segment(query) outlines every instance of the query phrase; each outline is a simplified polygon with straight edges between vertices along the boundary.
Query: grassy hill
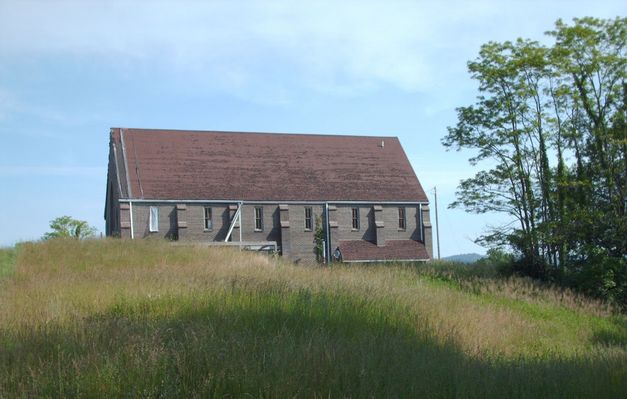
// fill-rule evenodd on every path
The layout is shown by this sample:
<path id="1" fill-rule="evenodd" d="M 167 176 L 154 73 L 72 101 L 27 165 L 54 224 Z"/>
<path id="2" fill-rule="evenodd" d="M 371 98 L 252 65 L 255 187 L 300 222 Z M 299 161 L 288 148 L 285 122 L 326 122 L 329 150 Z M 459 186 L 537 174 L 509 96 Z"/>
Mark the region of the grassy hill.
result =
<path id="1" fill-rule="evenodd" d="M 106 240 L 80 242 L 69 240 L 20 245 L 16 250 L 0 250 L 0 397 L 173 397 L 529 397 L 621 397 L 627 390 L 627 319 L 603 305 L 562 290 L 544 288 L 527 279 L 497 279 L 492 270 L 444 263 L 417 266 L 397 265 L 311 267 L 295 266 L 282 259 L 228 249 L 175 246 L 165 242 Z"/>

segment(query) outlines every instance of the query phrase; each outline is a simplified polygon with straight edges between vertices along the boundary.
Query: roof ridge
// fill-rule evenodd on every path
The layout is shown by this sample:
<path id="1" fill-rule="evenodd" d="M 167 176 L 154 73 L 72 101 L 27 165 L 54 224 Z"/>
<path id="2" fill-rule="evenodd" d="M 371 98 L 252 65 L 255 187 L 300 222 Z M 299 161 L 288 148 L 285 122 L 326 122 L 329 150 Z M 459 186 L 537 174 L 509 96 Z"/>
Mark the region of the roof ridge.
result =
<path id="1" fill-rule="evenodd" d="M 342 137 L 365 138 L 378 138 L 395 139 L 399 140 L 398 136 L 375 135 L 351 134 L 318 133 L 304 133 L 282 132 L 267 132 L 245 131 L 214 130 L 180 129 L 145 128 L 113 127 L 110 129 L 122 129 L 127 132 L 131 131 L 142 131 L 147 132 L 151 131 L 156 132 L 170 132 L 193 133 L 209 133 L 232 134 L 268 135 L 314 136 L 321 137 Z"/>

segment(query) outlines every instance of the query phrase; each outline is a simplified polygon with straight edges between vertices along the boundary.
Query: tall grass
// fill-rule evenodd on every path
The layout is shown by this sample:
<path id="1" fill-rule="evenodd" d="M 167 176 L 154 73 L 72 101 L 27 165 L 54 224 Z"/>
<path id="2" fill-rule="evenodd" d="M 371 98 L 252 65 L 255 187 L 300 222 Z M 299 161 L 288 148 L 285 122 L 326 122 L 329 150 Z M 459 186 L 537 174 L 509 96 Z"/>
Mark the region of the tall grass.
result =
<path id="1" fill-rule="evenodd" d="M 312 267 L 294 266 L 285 260 L 223 248 L 183 247 L 161 242 L 106 240 L 80 242 L 67 240 L 20 245 L 13 272 L 0 287 L 0 397 L 68 396 L 109 397 L 191 397 L 224 396 L 283 397 L 620 397 L 627 389 L 627 329 L 624 316 L 611 314 L 605 306 L 570 294 L 533 286 L 522 280 L 484 279 L 453 270 L 446 278 L 446 267 L 399 265 Z M 481 280 L 493 288 L 468 288 L 481 285 Z"/>
<path id="2" fill-rule="evenodd" d="M 11 275 L 13 273 L 15 261 L 16 252 L 15 248 L 0 248 L 0 280 Z"/>

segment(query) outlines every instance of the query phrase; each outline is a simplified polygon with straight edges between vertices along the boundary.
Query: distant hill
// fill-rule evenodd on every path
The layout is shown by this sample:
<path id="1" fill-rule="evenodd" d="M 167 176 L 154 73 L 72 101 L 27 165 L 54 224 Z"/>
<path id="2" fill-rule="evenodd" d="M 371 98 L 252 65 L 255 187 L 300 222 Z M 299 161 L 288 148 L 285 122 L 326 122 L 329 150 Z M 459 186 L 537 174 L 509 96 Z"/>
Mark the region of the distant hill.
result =
<path id="1" fill-rule="evenodd" d="M 470 264 L 468 263 L 473 263 L 478 260 L 484 257 L 484 255 L 482 255 L 475 253 L 469 253 L 467 254 L 462 254 L 454 255 L 446 257 L 443 257 L 442 260 L 445 260 L 453 262 L 465 263 Z"/>

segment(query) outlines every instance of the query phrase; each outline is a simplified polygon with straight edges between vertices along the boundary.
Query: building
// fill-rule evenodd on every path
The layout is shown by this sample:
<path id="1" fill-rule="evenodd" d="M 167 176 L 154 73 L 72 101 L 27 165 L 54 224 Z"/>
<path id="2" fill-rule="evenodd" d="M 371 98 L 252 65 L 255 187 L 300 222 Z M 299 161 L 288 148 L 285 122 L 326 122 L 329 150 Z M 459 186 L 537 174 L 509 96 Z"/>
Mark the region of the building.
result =
<path id="1" fill-rule="evenodd" d="M 432 235 L 427 198 L 397 137 L 387 137 L 195 131 L 113 128 L 110 132 L 109 159 L 105 213 L 106 235 L 127 238 L 165 238 L 174 240 L 241 245 L 253 248 L 276 246 L 282 255 L 298 261 L 314 261 L 317 255 L 315 233 L 320 233 L 319 247 L 325 247 L 320 256 L 326 261 L 335 260 L 354 262 L 398 260 L 425 261 L 432 257 Z"/>

